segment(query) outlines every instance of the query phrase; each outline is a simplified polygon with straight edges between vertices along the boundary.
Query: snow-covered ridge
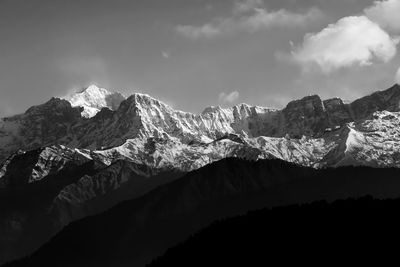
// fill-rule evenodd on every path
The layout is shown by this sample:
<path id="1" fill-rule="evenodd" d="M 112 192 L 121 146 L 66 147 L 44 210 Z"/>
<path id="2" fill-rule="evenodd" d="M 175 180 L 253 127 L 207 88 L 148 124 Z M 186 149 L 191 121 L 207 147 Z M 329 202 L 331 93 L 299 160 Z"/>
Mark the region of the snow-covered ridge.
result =
<path id="1" fill-rule="evenodd" d="M 89 118 L 93 117 L 103 108 L 108 108 L 112 110 L 116 110 L 119 106 L 122 101 L 127 98 L 120 93 L 111 92 L 103 88 L 100 88 L 95 85 L 91 85 L 84 90 L 80 92 L 71 95 L 64 98 L 71 103 L 72 107 L 83 107 L 82 116 Z"/>
<path id="2" fill-rule="evenodd" d="M 135 93 L 126 99 L 120 98 L 116 101 L 110 101 L 110 96 L 120 95 L 92 85 L 84 91 L 71 97 L 69 101 L 57 98 L 53 98 L 45 104 L 33 107 L 23 114 L 3 119 L 0 125 L 0 161 L 4 160 L 11 154 L 19 149 L 27 151 L 43 146 L 50 146 L 56 144 L 64 145 L 71 148 L 89 149 L 93 151 L 110 149 L 124 145 L 129 139 L 141 143 L 151 138 L 167 140 L 175 140 L 183 146 L 200 143 L 207 144 L 231 134 L 251 140 L 256 140 L 262 138 L 282 138 L 287 137 L 294 140 L 302 140 L 302 136 L 316 140 L 327 139 L 330 134 L 352 122 L 368 119 L 376 110 L 399 111 L 400 87 L 396 85 L 391 88 L 357 100 L 349 104 L 345 104 L 338 98 L 330 99 L 323 101 L 318 95 L 311 95 L 299 100 L 292 101 L 283 110 L 277 110 L 242 104 L 229 108 L 213 107 L 206 108 L 202 113 L 196 114 L 176 110 L 164 103 L 145 94 Z M 81 117 L 82 107 L 88 118 Z M 281 150 L 289 148 L 282 146 Z M 284 151 L 277 153 L 284 155 Z M 343 134 L 340 138 L 345 138 Z"/>

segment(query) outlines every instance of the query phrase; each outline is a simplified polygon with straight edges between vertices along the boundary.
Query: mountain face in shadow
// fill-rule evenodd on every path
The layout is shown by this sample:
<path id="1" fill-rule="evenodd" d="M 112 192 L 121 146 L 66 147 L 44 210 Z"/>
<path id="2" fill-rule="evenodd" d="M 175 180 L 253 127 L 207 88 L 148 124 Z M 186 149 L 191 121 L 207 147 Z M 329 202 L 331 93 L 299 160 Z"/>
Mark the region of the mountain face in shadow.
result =
<path id="1" fill-rule="evenodd" d="M 316 264 L 320 265 L 324 262 L 341 264 L 345 263 L 371 263 L 375 260 L 382 264 L 383 259 L 393 258 L 397 254 L 395 246 L 392 242 L 400 237 L 398 209 L 400 209 L 400 199 L 394 200 L 378 200 L 371 197 L 356 199 L 351 199 L 336 201 L 330 204 L 325 201 L 315 202 L 311 204 L 290 206 L 249 212 L 245 215 L 219 221 L 200 231 L 184 242 L 168 250 L 165 255 L 154 260 L 148 267 L 181 266 L 267 266 L 273 263 L 286 264 Z"/>
<path id="2" fill-rule="evenodd" d="M 4 166 L 0 171 L 3 175 L 0 180 L 0 264 L 10 260 L 20 258 L 30 254 L 46 242 L 66 225 L 72 221 L 104 211 L 122 201 L 140 196 L 160 185 L 168 182 L 184 174 L 177 171 L 159 170 L 130 162 L 121 160 L 107 166 L 98 160 L 89 159 L 77 151 L 57 146 L 49 148 L 44 148 L 16 154 Z"/>
<path id="3" fill-rule="evenodd" d="M 245 213 L 250 210 L 323 200 L 331 201 L 368 195 L 378 198 L 397 198 L 400 194 L 400 169 L 391 168 L 379 169 L 364 167 L 344 167 L 333 169 L 316 169 L 299 166 L 278 160 L 269 160 L 251 161 L 229 158 L 206 166 L 190 173 L 175 181 L 157 188 L 140 198 L 121 203 L 105 213 L 80 220 L 69 225 L 29 258 L 10 264 L 9 266 L 142 266 L 164 253 L 166 249 L 186 239 L 191 235 L 216 220 Z M 294 218 L 291 224 L 297 224 Z"/>

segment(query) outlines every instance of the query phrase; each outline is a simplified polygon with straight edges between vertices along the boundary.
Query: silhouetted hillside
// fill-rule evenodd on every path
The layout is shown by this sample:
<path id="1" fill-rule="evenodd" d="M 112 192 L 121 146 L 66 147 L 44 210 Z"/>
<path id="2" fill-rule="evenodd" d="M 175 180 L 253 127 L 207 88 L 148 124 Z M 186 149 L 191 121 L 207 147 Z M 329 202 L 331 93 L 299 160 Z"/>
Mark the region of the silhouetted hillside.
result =
<path id="1" fill-rule="evenodd" d="M 156 257 L 164 253 L 166 249 L 183 241 L 193 234 L 216 220 L 238 215 L 260 208 L 312 202 L 318 200 L 326 200 L 330 201 L 370 195 L 376 198 L 397 198 L 400 194 L 400 169 L 378 169 L 363 167 L 348 167 L 319 170 L 299 166 L 278 160 L 247 161 L 239 159 L 225 159 L 192 172 L 173 182 L 155 189 L 141 198 L 125 202 L 100 215 L 92 216 L 71 224 L 31 257 L 10 265 L 11 266 L 143 266 Z M 300 230 L 302 214 L 301 209 L 283 225 L 289 232 Z M 291 235 L 285 235 L 279 245 L 285 250 L 284 244 L 297 244 L 287 239 Z M 309 222 L 320 227 L 327 222 L 317 216 L 314 221 Z M 332 225 L 320 229 L 323 236 L 330 231 Z M 355 218 L 350 217 L 337 222 L 346 223 Z M 274 227 L 266 225 L 266 231 L 276 231 Z M 325 209 L 322 204 L 321 210 Z"/>
<path id="2" fill-rule="evenodd" d="M 353 199 L 343 200 L 329 204 L 325 201 L 316 202 L 302 206 L 296 205 L 280 208 L 266 209 L 250 212 L 245 215 L 219 221 L 204 229 L 192 236 L 186 241 L 168 250 L 165 255 L 154 260 L 148 267 L 179 266 L 261 266 L 293 264 L 297 266 L 303 264 L 323 266 L 335 263 L 341 264 L 355 262 L 359 263 L 373 260 L 377 260 L 381 263 L 391 257 L 397 255 L 397 241 L 400 236 L 399 220 L 400 200 L 375 200 L 371 197 L 365 197 L 357 200 Z"/>
<path id="3" fill-rule="evenodd" d="M 182 176 L 183 174 L 177 171 L 169 170 L 157 172 L 153 169 L 144 165 L 136 164 L 132 162 L 121 160 L 115 162 L 108 167 L 97 161 L 80 162 L 79 160 L 68 162 L 61 168 L 64 159 L 50 156 L 56 163 L 38 160 L 43 149 L 39 149 L 16 155 L 8 165 L 4 174 L 0 179 L 0 265 L 13 259 L 18 259 L 31 254 L 47 242 L 66 225 L 72 221 L 103 212 L 122 201 L 141 196 L 160 185 Z M 39 170 L 44 173 L 48 172 L 44 179 L 32 182 L 28 182 L 32 174 L 32 169 Z M 57 159 L 61 160 L 61 164 L 57 166 Z M 150 179 L 148 173 L 152 174 Z"/>

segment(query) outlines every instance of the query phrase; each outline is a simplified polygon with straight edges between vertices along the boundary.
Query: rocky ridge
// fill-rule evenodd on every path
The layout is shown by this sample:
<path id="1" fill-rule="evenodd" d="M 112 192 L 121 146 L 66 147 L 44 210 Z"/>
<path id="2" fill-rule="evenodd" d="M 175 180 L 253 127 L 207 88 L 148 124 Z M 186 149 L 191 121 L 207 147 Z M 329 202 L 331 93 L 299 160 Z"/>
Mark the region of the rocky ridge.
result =
<path id="1" fill-rule="evenodd" d="M 196 143 L 209 143 L 217 139 L 230 134 L 234 134 L 244 138 L 260 138 L 258 137 L 300 139 L 304 136 L 308 138 L 324 138 L 326 132 L 343 127 L 348 123 L 368 118 L 376 111 L 387 111 L 394 112 L 399 111 L 400 91 L 399 84 L 385 91 L 381 91 L 347 104 L 337 98 L 323 101 L 316 95 L 290 102 L 283 110 L 277 110 L 251 106 L 242 104 L 229 108 L 211 107 L 205 109 L 201 114 L 194 114 L 175 110 L 163 103 L 145 94 L 134 94 L 121 102 L 118 108 L 109 109 L 106 105 L 93 117 L 86 118 L 80 114 L 86 107 L 74 107 L 66 100 L 54 98 L 45 104 L 33 107 L 23 114 L 0 120 L 0 161 L 4 161 L 8 156 L 20 149 L 27 151 L 41 147 L 57 144 L 73 148 L 96 150 L 103 150 L 120 146 L 131 140 L 142 142 L 149 138 L 174 139 L 185 145 Z M 93 91 L 95 87 L 91 86 L 86 90 Z"/>

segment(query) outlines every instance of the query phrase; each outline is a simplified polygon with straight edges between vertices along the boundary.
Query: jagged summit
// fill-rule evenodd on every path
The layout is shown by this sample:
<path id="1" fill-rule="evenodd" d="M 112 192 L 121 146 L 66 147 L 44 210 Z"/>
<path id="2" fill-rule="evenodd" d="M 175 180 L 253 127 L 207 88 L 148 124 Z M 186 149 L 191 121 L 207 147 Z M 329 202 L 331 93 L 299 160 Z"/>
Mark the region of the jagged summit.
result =
<path id="1" fill-rule="evenodd" d="M 122 101 L 126 99 L 121 93 L 111 92 L 103 88 L 99 88 L 99 87 L 95 85 L 91 85 L 80 92 L 74 94 L 66 98 L 70 103 L 74 107 L 83 107 L 82 116 L 89 118 L 93 117 L 103 108 L 108 108 L 112 110 L 116 110 L 119 106 Z"/>

